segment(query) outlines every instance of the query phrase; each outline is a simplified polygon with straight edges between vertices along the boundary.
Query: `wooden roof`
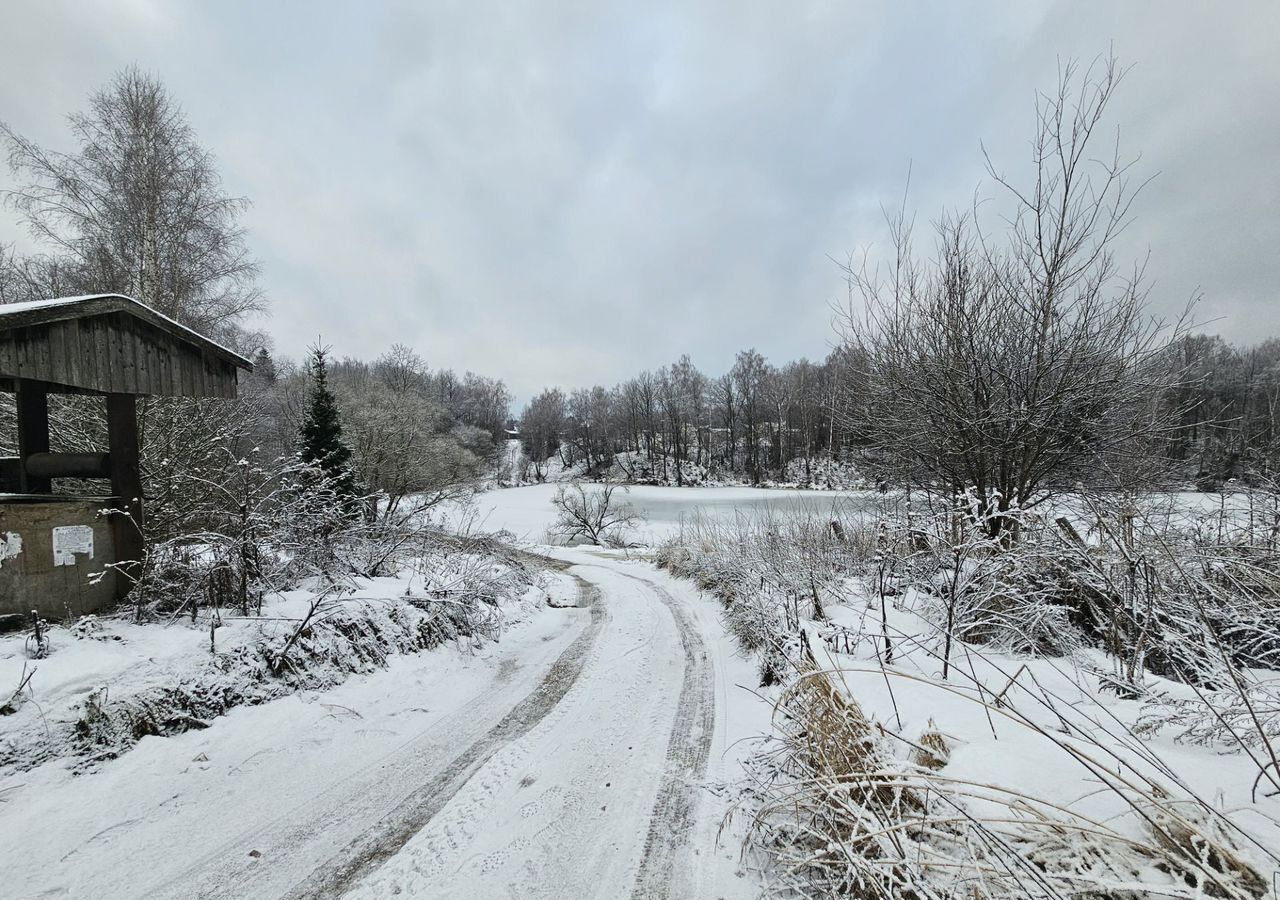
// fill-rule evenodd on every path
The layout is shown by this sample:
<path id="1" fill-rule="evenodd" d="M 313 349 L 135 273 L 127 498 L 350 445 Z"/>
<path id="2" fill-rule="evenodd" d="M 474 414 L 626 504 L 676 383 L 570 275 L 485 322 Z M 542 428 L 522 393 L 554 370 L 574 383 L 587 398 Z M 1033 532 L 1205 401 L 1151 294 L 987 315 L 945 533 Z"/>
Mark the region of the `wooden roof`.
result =
<path id="1" fill-rule="evenodd" d="M 0 305 L 0 389 L 12 390 L 16 379 L 44 382 L 51 391 L 195 397 L 234 398 L 239 370 L 252 370 L 250 360 L 126 296 L 109 294 Z"/>

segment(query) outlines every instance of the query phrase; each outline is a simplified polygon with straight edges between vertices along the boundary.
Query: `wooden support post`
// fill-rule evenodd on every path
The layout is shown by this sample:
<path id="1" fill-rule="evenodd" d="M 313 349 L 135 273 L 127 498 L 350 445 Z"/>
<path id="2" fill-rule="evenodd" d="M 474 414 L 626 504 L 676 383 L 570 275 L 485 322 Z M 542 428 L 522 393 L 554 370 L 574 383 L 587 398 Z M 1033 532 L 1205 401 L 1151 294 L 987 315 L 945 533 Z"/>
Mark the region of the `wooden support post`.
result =
<path id="1" fill-rule="evenodd" d="M 26 493 L 51 493 L 51 478 L 29 476 L 25 469 L 25 460 L 34 453 L 49 453 L 50 442 L 49 438 L 48 395 L 42 383 L 16 380 L 16 406 L 18 433 L 18 456 L 22 463 L 19 467 L 19 491 Z"/>
<path id="2" fill-rule="evenodd" d="M 139 461 L 139 445 L 135 395 L 112 393 L 106 397 L 109 447 L 109 464 L 113 494 L 121 501 L 122 509 L 130 515 L 114 517 L 113 532 L 117 560 L 123 564 L 117 577 L 117 595 L 123 598 L 138 576 L 145 546 L 144 537 L 144 513 Z"/>

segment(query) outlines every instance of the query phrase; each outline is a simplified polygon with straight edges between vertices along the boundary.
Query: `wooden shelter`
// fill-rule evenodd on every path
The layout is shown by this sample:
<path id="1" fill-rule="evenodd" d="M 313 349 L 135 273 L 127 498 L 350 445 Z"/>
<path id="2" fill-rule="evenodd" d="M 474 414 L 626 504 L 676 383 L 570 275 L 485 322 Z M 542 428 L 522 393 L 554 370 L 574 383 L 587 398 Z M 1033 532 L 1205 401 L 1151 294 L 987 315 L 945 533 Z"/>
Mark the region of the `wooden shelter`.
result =
<path id="1" fill-rule="evenodd" d="M 235 398 L 239 371 L 253 368 L 247 359 L 136 301 L 120 295 L 95 295 L 0 305 L 0 389 L 16 395 L 17 457 L 0 458 L 0 615 L 38 610 L 53 615 L 87 611 L 126 594 L 131 580 L 117 576 L 99 578 L 94 586 L 76 585 L 75 597 L 66 596 L 76 580 L 86 581 L 87 567 L 76 565 L 78 555 L 87 555 L 98 572 L 108 563 L 127 563 L 142 558 L 145 520 L 140 471 L 136 404 L 138 396 Z M 107 453 L 51 453 L 47 395 L 53 393 L 104 396 L 108 436 Z M 109 479 L 110 498 L 56 497 L 51 493 L 53 478 Z M 104 505 L 130 514 L 101 517 Z"/>

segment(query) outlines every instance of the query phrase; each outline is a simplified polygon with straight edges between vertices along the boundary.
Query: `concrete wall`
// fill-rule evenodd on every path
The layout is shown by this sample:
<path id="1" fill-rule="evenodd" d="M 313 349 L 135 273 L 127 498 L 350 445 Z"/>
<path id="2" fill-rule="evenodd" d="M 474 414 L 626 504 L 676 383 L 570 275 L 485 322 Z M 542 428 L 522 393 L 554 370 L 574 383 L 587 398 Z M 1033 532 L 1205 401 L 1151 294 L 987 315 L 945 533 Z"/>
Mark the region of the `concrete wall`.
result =
<path id="1" fill-rule="evenodd" d="M 0 618 L 9 614 L 27 614 L 33 609 L 49 620 L 63 620 L 103 609 L 116 601 L 116 574 L 110 571 L 94 585 L 90 577 L 103 572 L 106 564 L 117 560 L 109 517 L 98 514 L 109 502 L 99 498 L 43 497 L 0 495 Z"/>

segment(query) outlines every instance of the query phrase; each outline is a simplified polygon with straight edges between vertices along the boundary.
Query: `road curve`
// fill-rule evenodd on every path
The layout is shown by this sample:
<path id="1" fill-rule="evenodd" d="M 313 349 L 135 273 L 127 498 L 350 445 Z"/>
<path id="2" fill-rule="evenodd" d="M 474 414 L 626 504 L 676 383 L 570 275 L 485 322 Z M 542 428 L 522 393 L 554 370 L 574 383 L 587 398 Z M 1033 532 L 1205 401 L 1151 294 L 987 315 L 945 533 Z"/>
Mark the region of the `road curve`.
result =
<path id="1" fill-rule="evenodd" d="M 716 724 L 716 678 L 705 646 L 684 605 L 659 584 L 637 575 L 637 567 L 566 550 L 581 606 L 591 607 L 585 626 L 549 667 L 525 663 L 518 670 L 537 679 L 533 685 L 505 682 L 434 722 L 404 746 L 292 808 L 277 810 L 261 825 L 212 847 L 147 897 L 219 898 L 450 898 L 692 898 L 698 892 L 692 870 L 703 834 L 695 833 L 696 808 Z"/>
<path id="2" fill-rule="evenodd" d="M 697 794 L 705 770 L 715 719 L 714 675 L 705 648 L 679 602 L 659 585 L 579 552 L 569 573 L 594 585 L 607 616 L 580 675 L 559 704 L 534 727 L 495 752 L 410 841 L 344 895 L 353 900 L 398 896 L 421 898 L 473 897 L 478 898 L 670 898 L 693 897 L 692 864 L 698 849 L 692 840 Z"/>
<path id="3" fill-rule="evenodd" d="M 590 607 L 590 621 L 529 692 L 518 696 L 514 705 L 493 693 L 476 698 L 467 707 L 437 721 L 390 755 L 377 760 L 326 791 L 213 848 L 183 872 L 142 895 L 148 898 L 198 898 L 205 900 L 228 898 L 339 897 L 347 885 L 388 857 L 424 825 L 497 749 L 529 730 L 559 703 L 577 678 L 608 616 L 597 600 L 598 591 L 581 579 L 577 579 L 579 592 L 578 607 Z M 304 881 L 292 884 L 298 861 L 318 852 L 331 854 Z M 256 859 L 272 860 L 269 866 L 254 865 Z M 337 837 L 339 849 L 325 851 Z"/>
<path id="4" fill-rule="evenodd" d="M 535 690 L 518 703 L 500 722 L 462 752 L 447 766 L 413 791 L 374 828 L 364 833 L 285 895 L 290 900 L 316 900 L 341 897 L 360 878 L 394 855 L 437 814 L 499 749 L 528 733 L 559 703 L 581 674 L 588 652 L 594 646 L 606 617 L 597 589 L 578 578 L 580 588 L 579 606 L 590 606 L 592 613 L 590 625 L 557 660 Z"/>

